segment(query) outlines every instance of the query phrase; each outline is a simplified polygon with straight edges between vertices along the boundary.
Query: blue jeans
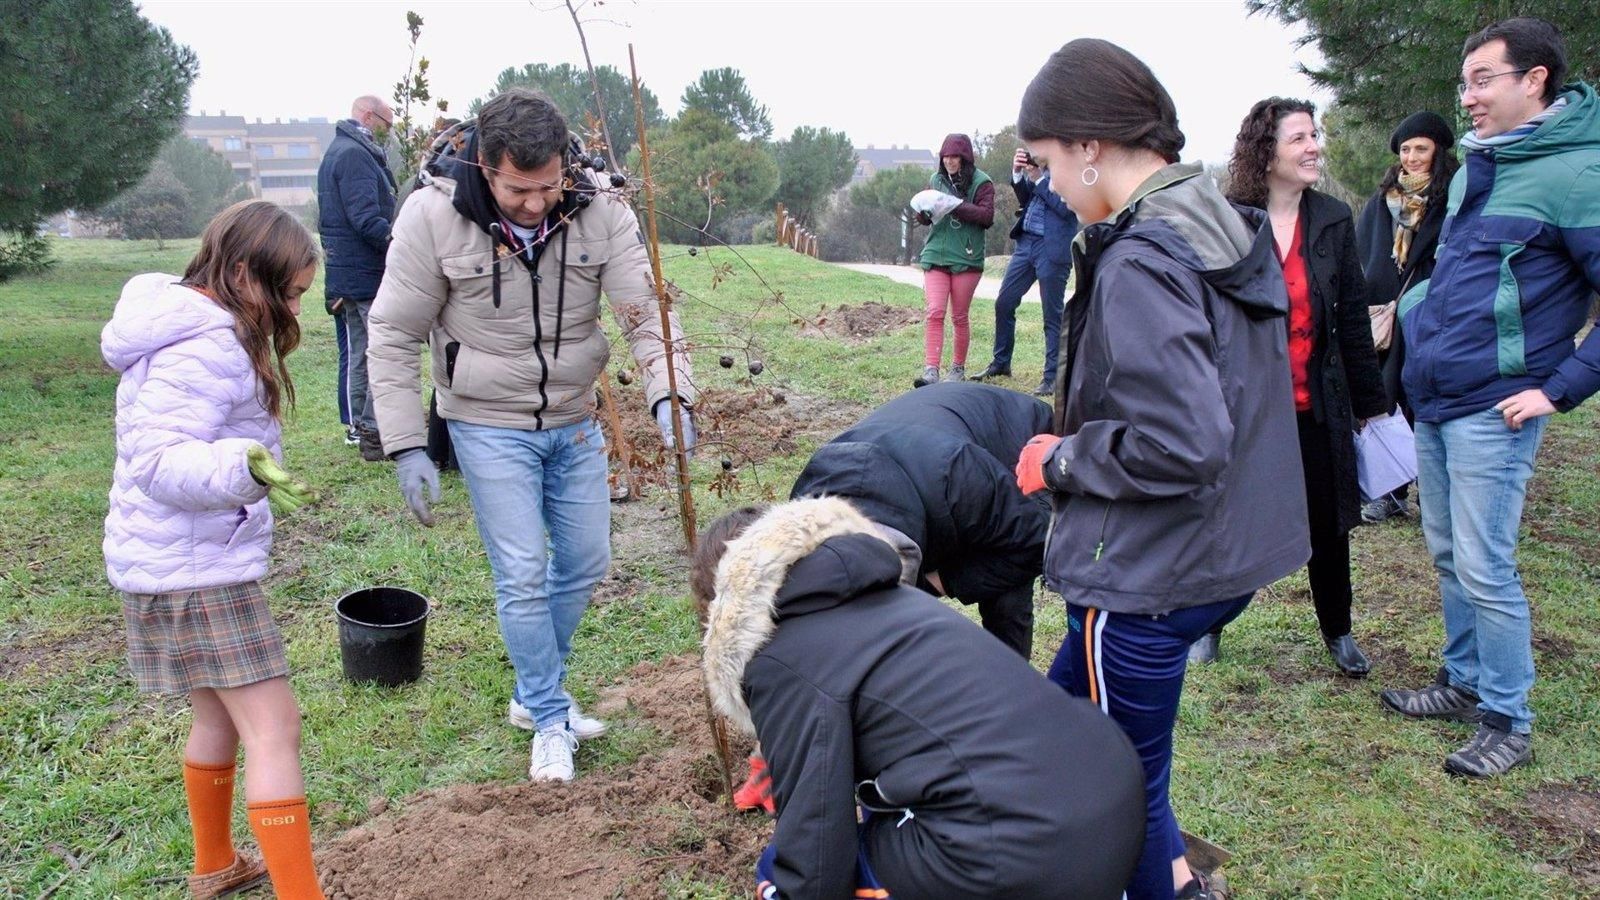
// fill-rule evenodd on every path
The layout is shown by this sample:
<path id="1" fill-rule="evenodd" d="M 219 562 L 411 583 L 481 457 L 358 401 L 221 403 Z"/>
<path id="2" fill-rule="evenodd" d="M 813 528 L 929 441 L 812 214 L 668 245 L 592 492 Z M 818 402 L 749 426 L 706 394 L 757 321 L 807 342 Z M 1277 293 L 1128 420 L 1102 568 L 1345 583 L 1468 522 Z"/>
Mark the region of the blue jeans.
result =
<path id="1" fill-rule="evenodd" d="M 332 317 L 335 324 L 335 335 L 338 352 L 338 372 L 337 385 L 340 422 L 347 427 L 351 425 L 350 408 L 348 389 L 348 361 L 349 357 L 346 328 L 343 315 L 336 312 Z"/>
<path id="2" fill-rule="evenodd" d="M 1044 377 L 1053 380 L 1058 356 L 1059 338 L 1066 285 L 1070 271 L 1070 264 L 1058 267 L 1037 265 L 1034 258 L 1043 252 L 1042 239 L 1025 233 L 1019 240 L 1004 275 L 995 303 L 995 332 L 993 365 L 1009 369 L 1014 349 L 1016 313 L 1023 297 L 1035 281 L 1039 281 L 1045 336 Z"/>
<path id="3" fill-rule="evenodd" d="M 1518 431 L 1507 427 L 1501 414 L 1492 409 L 1438 424 L 1417 421 L 1415 431 L 1418 468 L 1418 497 L 1421 504 L 1424 536 L 1438 572 L 1446 636 L 1443 657 L 1450 682 L 1480 695 L 1479 709 L 1508 717 L 1514 733 L 1530 732 L 1533 715 L 1526 701 L 1534 680 L 1530 614 L 1514 556 L 1528 479 L 1547 424 L 1547 416 L 1530 420 Z"/>
<path id="4" fill-rule="evenodd" d="M 539 431 L 486 426 L 454 421 L 448 423 L 456 457 L 469 491 L 478 528 L 488 556 L 495 583 L 497 618 L 516 676 L 513 698 L 529 710 L 540 729 L 566 722 L 568 700 L 563 687 L 571 641 L 596 583 L 606 574 L 610 559 L 609 536 L 610 513 L 605 444 L 601 431 L 591 419 L 567 426 Z"/>
<path id="5" fill-rule="evenodd" d="M 1190 607 L 1157 616 L 1119 613 L 1067 604 L 1068 634 L 1047 675 L 1071 694 L 1093 701 L 1122 728 L 1140 757 L 1144 772 L 1147 810 L 1146 835 L 1140 859 L 1125 895 L 1128 900 L 1170 900 L 1175 895 L 1171 862 L 1185 855 L 1186 847 L 1169 800 L 1173 734 L 1180 703 L 1189 646 L 1202 635 L 1219 631 L 1243 612 L 1253 595 Z"/>

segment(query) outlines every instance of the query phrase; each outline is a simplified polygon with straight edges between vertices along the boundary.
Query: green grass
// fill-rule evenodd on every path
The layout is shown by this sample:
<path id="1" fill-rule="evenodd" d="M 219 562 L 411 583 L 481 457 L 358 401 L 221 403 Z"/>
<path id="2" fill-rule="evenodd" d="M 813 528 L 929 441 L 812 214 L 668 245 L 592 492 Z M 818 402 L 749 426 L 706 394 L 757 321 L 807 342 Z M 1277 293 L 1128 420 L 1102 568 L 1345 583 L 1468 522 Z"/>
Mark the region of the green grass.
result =
<path id="1" fill-rule="evenodd" d="M 1226 635 L 1221 663 L 1192 673 L 1178 738 L 1173 800 L 1186 827 L 1236 851 L 1229 878 L 1244 896 L 1407 897 L 1549 897 L 1594 892 L 1560 865 L 1580 833 L 1562 832 L 1528 803 L 1600 770 L 1600 751 L 1589 738 L 1600 715 L 1600 641 L 1592 624 L 1600 580 L 1597 418 L 1592 408 L 1559 418 L 1550 431 L 1526 517 L 1521 556 L 1539 647 L 1537 764 L 1489 785 L 1448 780 L 1438 764 L 1468 734 L 1463 728 L 1399 723 L 1378 711 L 1379 689 L 1429 677 L 1441 637 L 1435 586 L 1415 522 L 1359 530 L 1356 538 L 1357 630 L 1378 664 L 1369 682 L 1335 679 L 1316 636 L 1303 573 L 1272 587 Z M 84 860 L 57 897 L 178 896 L 191 852 L 177 764 L 189 717 L 183 703 L 139 697 L 125 671 L 119 602 L 105 580 L 99 544 L 111 469 L 114 378 L 100 363 L 97 336 L 125 279 L 141 271 L 181 271 L 194 243 L 57 241 L 58 267 L 0 287 L 0 626 L 0 896 L 34 896 L 68 873 L 67 855 Z M 333 326 L 312 301 L 302 317 L 306 342 L 290 362 L 302 400 L 285 433 L 286 465 L 324 489 L 324 503 L 281 522 L 268 592 L 288 640 L 294 687 L 304 710 L 304 762 L 319 840 L 329 838 L 423 788 L 525 778 L 526 736 L 501 724 L 511 676 L 494 622 L 490 578 L 460 479 L 447 475 L 436 529 L 419 529 L 402 507 L 389 466 L 361 464 L 342 442 L 335 411 Z M 727 430 L 741 446 L 703 451 L 692 466 L 701 519 L 769 490 L 781 495 L 825 430 L 810 420 L 847 417 L 904 389 L 920 367 L 921 329 L 913 326 L 862 343 L 799 336 L 795 319 L 868 300 L 917 309 L 921 292 L 767 247 L 742 251 L 784 298 L 778 304 L 730 252 L 666 250 L 668 273 L 685 291 L 679 311 L 696 339 L 699 386 L 729 395 L 749 391 L 746 352 L 767 367 L 754 381 L 790 398 L 765 424 L 775 434 L 792 418 L 794 450 L 777 455 L 741 422 Z M 575 643 L 571 684 L 583 702 L 637 663 L 695 650 L 680 541 L 656 491 L 643 503 L 616 506 L 614 592 L 590 612 Z M 434 600 L 424 681 L 399 691 L 348 685 L 341 679 L 331 601 L 348 589 L 381 582 L 413 586 Z M 642 723 L 628 722 L 579 752 L 580 771 L 619 770 L 660 745 L 661 736 Z M 1028 306 L 1023 313 L 1015 386 L 1036 384 L 1040 325 Z M 1046 665 L 1063 632 L 1060 602 L 1051 598 L 1040 607 L 1035 663 Z M 670 897 L 744 897 L 749 885 L 671 881 Z M 975 306 L 972 363 L 983 363 L 991 338 L 991 303 Z M 732 491 L 711 492 L 724 453 L 741 461 Z M 732 352 L 739 365 L 721 370 L 716 357 Z"/>

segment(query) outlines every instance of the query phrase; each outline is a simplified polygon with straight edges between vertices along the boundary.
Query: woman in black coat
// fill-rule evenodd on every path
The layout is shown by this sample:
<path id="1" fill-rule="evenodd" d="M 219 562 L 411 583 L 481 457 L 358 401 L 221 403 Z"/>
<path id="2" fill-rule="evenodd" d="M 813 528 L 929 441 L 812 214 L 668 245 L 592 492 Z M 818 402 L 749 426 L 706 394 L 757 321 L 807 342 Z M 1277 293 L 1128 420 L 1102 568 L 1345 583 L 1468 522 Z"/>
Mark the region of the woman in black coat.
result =
<path id="1" fill-rule="evenodd" d="M 1309 188 L 1321 177 L 1320 146 L 1311 103 L 1272 97 L 1257 103 L 1242 123 L 1230 166 L 1230 200 L 1267 210 L 1290 298 L 1289 357 L 1296 404 L 1312 549 L 1308 570 L 1312 597 L 1323 638 L 1340 672 L 1357 678 L 1366 675 L 1370 664 L 1351 636 L 1352 591 L 1348 532 L 1360 523 L 1361 502 L 1353 434 L 1366 420 L 1390 409 L 1372 342 L 1365 284 L 1356 247 L 1352 215 L 1344 203 Z"/>
<path id="2" fill-rule="evenodd" d="M 1444 118 L 1428 110 L 1408 116 L 1391 135 L 1390 147 L 1399 159 L 1386 173 L 1377 191 L 1368 201 L 1357 221 L 1356 241 L 1374 310 L 1387 305 L 1390 343 L 1377 351 L 1385 389 L 1410 421 L 1412 414 L 1401 384 L 1404 349 L 1402 332 L 1393 313 L 1400 295 L 1431 278 L 1439 236 L 1446 213 L 1449 184 L 1460 164 L 1451 152 L 1456 137 Z M 1404 487 L 1369 502 L 1362 508 L 1362 520 L 1373 523 L 1407 511 Z"/>

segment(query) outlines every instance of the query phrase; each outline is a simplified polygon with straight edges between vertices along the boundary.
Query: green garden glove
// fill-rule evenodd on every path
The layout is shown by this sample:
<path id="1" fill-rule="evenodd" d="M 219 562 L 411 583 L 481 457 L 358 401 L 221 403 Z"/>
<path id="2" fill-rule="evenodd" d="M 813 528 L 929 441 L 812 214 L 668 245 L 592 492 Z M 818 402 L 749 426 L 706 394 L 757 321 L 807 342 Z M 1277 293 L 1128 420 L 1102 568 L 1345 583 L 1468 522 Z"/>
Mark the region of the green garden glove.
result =
<path id="1" fill-rule="evenodd" d="M 268 488 L 269 507 L 275 516 L 281 516 L 319 500 L 317 493 L 306 483 L 295 478 L 282 468 L 265 446 L 256 443 L 247 450 L 248 467 L 253 478 Z"/>

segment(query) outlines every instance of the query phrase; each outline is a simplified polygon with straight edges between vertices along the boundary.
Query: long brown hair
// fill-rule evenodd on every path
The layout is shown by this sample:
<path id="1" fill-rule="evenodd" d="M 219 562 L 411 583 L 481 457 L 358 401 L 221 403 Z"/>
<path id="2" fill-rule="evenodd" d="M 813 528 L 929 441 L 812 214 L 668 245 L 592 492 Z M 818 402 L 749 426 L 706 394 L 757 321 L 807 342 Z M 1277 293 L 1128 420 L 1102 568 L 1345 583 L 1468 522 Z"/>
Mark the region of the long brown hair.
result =
<path id="1" fill-rule="evenodd" d="M 1268 197 L 1267 175 L 1277 151 L 1278 128 L 1283 119 L 1295 113 L 1304 113 L 1315 119 L 1316 108 L 1310 101 L 1279 97 L 1272 97 L 1255 103 L 1241 123 L 1229 165 L 1228 197 L 1235 203 L 1265 209 Z"/>
<path id="2" fill-rule="evenodd" d="M 288 294 L 296 275 L 319 260 L 315 243 L 306 228 L 284 209 L 269 201 L 249 200 L 232 205 L 215 216 L 203 231 L 200 250 L 187 266 L 181 284 L 202 291 L 235 317 L 235 331 L 260 381 L 262 404 L 273 417 L 280 418 L 285 399 L 291 408 L 295 405 L 295 390 L 284 359 L 300 344 L 299 322 L 290 312 Z M 235 274 L 242 264 L 245 277 L 239 280 Z"/>

